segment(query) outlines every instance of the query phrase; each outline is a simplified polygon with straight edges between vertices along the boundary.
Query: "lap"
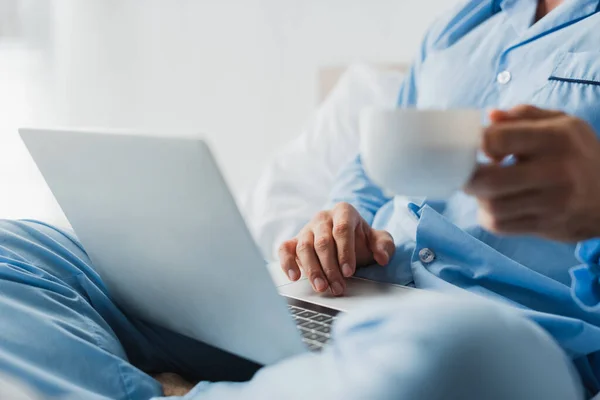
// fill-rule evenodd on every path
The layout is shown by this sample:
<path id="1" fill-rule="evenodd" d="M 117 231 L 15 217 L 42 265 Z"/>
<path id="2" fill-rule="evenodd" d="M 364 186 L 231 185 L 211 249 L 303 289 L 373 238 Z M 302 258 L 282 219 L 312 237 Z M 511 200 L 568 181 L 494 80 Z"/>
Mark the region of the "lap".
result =
<path id="1" fill-rule="evenodd" d="M 479 400 L 582 399 L 581 383 L 569 360 L 553 339 L 537 326 L 509 309 L 481 301 L 476 297 L 455 298 L 429 293 L 418 293 L 399 304 L 381 303 L 369 305 L 367 309 L 340 318 L 334 329 L 334 342 L 320 355 L 307 354 L 261 370 L 250 382 L 241 384 L 201 384 L 185 399 L 197 400 L 263 398 L 268 399 L 296 399 L 321 398 L 355 400 L 413 399 L 440 400 L 444 399 Z"/>
<path id="2" fill-rule="evenodd" d="M 421 293 L 401 304 L 374 304 L 367 310 L 342 318 L 335 327 L 333 345 L 321 355 L 308 354 L 262 370 L 248 383 L 200 384 L 187 398 L 196 400 L 231 398 L 296 398 L 399 399 L 560 398 L 576 398 L 580 386 L 568 359 L 550 337 L 537 326 L 507 309 L 468 298 L 454 299 Z M 177 372 L 203 380 L 246 379 L 254 372 L 255 366 L 237 364 L 238 360 L 197 342 L 128 317 L 112 301 L 84 252 L 73 237 L 38 223 L 0 221 L 0 368 L 0 372 L 19 378 L 48 397 L 66 394 L 78 399 L 110 398 L 145 399 L 161 395 L 160 386 L 147 372 Z"/>

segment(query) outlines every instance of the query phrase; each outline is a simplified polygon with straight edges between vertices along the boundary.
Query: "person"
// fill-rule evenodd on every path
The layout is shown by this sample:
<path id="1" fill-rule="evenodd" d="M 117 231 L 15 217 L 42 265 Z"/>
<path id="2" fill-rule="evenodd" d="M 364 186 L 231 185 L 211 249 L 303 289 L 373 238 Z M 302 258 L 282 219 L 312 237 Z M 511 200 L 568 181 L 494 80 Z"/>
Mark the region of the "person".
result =
<path id="1" fill-rule="evenodd" d="M 246 377 L 240 363 L 214 349 L 130 317 L 114 303 L 77 240 L 70 233 L 33 221 L 0 221 L 0 315 L 4 321 L 0 330 L 0 372 L 38 390 L 44 397 L 149 399 L 171 394 L 183 399 L 321 399 L 588 399 L 600 391 L 598 380 L 600 241 L 597 234 L 600 146 L 595 133 L 600 131 L 600 120 L 595 108 L 600 91 L 600 59 L 595 51 L 600 5 L 598 0 L 539 1 L 472 0 L 436 22 L 427 35 L 420 54 L 401 89 L 399 106 L 499 108 L 491 113 L 482 147 L 492 162 L 479 168 L 463 192 L 443 202 L 390 199 L 365 176 L 358 158 L 340 177 L 332 197 L 332 210 L 322 212 L 295 237 L 281 246 L 281 265 L 293 280 L 304 270 L 317 290 L 343 293 L 344 277 L 354 274 L 373 279 L 402 283 L 435 291 L 418 291 L 403 303 L 366 305 L 364 311 L 345 316 L 334 325 L 333 343 L 321 354 L 306 354 L 260 370 L 246 383 L 209 382 Z M 517 160 L 512 166 L 499 162 L 509 154 Z M 540 107 L 516 106 L 526 102 Z M 388 267 L 367 266 L 375 262 Z"/>
<path id="2" fill-rule="evenodd" d="M 595 361 L 600 337 L 598 311 L 598 263 L 600 252 L 600 174 L 600 145 L 596 136 L 600 130 L 600 114 L 596 111 L 600 98 L 600 54 L 593 48 L 600 1 L 472 1 L 435 24 L 426 37 L 419 56 L 400 92 L 400 107 L 435 108 L 502 108 L 489 112 L 490 125 L 485 129 L 482 148 L 491 163 L 479 167 L 463 192 L 457 193 L 446 201 L 413 201 L 402 197 L 390 198 L 367 178 L 358 157 L 340 176 L 332 194 L 331 208 L 316 215 L 294 238 L 283 243 L 280 250 L 283 271 L 295 281 L 303 270 L 317 292 L 330 291 L 337 296 L 344 293 L 344 277 L 354 276 L 455 293 L 459 288 L 512 305 L 549 332 L 574 361 L 587 388 L 595 394 L 599 389 L 600 365 Z M 588 268 L 575 267 L 581 260 L 588 264 Z M 514 163 L 502 162 L 512 155 Z"/>

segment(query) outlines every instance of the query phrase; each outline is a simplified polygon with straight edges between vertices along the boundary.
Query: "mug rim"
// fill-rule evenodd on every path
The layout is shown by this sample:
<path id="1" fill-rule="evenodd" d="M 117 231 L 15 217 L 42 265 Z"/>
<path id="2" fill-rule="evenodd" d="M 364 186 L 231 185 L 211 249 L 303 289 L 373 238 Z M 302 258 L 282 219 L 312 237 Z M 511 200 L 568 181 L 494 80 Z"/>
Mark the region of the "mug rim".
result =
<path id="1" fill-rule="evenodd" d="M 445 109 L 427 108 L 405 107 L 376 107 L 364 107 L 361 111 L 361 113 L 371 112 L 370 113 L 376 112 L 383 113 L 401 113 L 440 114 L 455 114 L 459 113 L 470 114 L 474 114 L 481 115 L 485 110 L 474 108 L 451 108 Z"/>

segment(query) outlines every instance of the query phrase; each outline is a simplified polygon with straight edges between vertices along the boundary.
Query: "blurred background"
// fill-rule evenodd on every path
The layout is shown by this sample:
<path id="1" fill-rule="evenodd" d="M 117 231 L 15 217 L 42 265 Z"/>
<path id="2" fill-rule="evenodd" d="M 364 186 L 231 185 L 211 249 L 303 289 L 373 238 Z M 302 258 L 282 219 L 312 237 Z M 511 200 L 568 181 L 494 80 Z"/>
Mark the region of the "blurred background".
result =
<path id="1" fill-rule="evenodd" d="M 238 196 L 250 187 L 273 152 L 297 135 L 319 102 L 317 73 L 324 67 L 349 65 L 357 61 L 382 64 L 410 62 L 428 25 L 458 0 L 56 0 L 0 0 L 0 218 L 37 218 L 60 224 L 64 218 L 17 136 L 18 126 L 63 126 L 128 128 L 165 133 L 202 132 L 212 144 L 232 188 Z"/>

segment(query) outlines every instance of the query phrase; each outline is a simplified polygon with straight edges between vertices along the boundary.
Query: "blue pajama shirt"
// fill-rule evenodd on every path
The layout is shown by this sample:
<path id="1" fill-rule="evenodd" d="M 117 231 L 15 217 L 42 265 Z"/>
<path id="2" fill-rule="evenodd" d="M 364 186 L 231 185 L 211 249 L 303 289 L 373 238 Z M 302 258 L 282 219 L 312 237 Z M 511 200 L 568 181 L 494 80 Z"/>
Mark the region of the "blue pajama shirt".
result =
<path id="1" fill-rule="evenodd" d="M 358 272 L 360 276 L 374 280 L 413 285 L 419 288 L 452 292 L 466 290 L 513 305 L 549 332 L 575 361 L 587 387 L 596 392 L 600 390 L 600 310 L 598 306 L 600 298 L 599 276 L 600 238 L 576 244 L 559 243 L 530 236 L 504 237 L 489 233 L 478 224 L 476 200 L 460 192 L 443 201 L 388 197 L 368 179 L 358 158 L 341 173 L 332 194 L 332 204 L 344 201 L 353 205 L 374 228 L 388 230 L 394 238 L 397 252 L 390 266 L 383 268 L 372 267 Z M 448 108 L 507 109 L 520 104 L 531 104 L 544 108 L 561 110 L 586 120 L 600 135 L 600 2 L 596 0 L 568 0 L 534 25 L 537 0 L 472 0 L 434 23 L 424 39 L 419 55 L 401 89 L 399 107 L 444 109 Z"/>
<path id="2" fill-rule="evenodd" d="M 144 372 L 159 371 L 189 372 L 195 369 L 226 371 L 231 360 L 202 345 L 128 317 L 113 301 L 75 237 L 40 223 L 2 221 L 0 231 L 0 372 L 33 386 L 46 397 L 103 399 L 107 398 L 146 399 L 162 395 L 158 383 Z M 528 236 L 504 237 L 488 233 L 477 224 L 475 200 L 460 192 L 445 201 L 388 197 L 365 176 L 359 158 L 342 172 L 332 194 L 332 203 L 343 201 L 351 202 L 375 228 L 391 231 L 398 249 L 389 267 L 369 267 L 358 272 L 361 277 L 404 284 L 458 295 L 469 292 L 513 306 L 521 315 L 541 326 L 573 362 L 589 396 L 600 391 L 600 315 L 599 311 L 600 238 L 576 244 L 559 243 Z M 438 108 L 507 108 L 524 103 L 565 111 L 585 119 L 600 133 L 600 0 L 569 0 L 532 26 L 537 4 L 536 0 L 471 0 L 435 22 L 427 34 L 419 54 L 400 92 L 399 107 Z M 248 386 L 228 384 L 219 385 L 210 397 L 212 384 L 200 383 L 186 399 L 225 398 L 256 398 L 274 388 L 258 380 Z M 332 361 L 324 371 L 313 369 L 311 354 L 288 364 L 269 368 L 270 373 L 297 374 L 308 380 L 315 373 L 334 373 L 339 365 Z M 370 332 L 363 337 L 363 346 L 383 339 Z M 348 332 L 368 331 L 372 324 L 359 324 Z M 311 385 L 302 385 L 293 393 L 305 393 Z M 421 360 L 410 360 L 415 369 Z M 350 373 L 352 383 L 360 378 Z"/>

